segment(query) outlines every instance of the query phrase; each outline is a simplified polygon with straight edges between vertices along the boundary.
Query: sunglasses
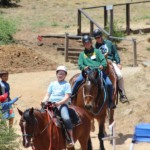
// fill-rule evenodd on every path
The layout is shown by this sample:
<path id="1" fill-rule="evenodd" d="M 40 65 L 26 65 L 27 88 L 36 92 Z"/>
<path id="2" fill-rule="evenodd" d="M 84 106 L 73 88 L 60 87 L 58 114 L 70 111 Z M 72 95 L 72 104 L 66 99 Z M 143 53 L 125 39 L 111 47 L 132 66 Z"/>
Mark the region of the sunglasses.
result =
<path id="1" fill-rule="evenodd" d="M 96 37 L 94 38 L 96 39 L 100 39 L 102 37 L 100 36 Z"/>

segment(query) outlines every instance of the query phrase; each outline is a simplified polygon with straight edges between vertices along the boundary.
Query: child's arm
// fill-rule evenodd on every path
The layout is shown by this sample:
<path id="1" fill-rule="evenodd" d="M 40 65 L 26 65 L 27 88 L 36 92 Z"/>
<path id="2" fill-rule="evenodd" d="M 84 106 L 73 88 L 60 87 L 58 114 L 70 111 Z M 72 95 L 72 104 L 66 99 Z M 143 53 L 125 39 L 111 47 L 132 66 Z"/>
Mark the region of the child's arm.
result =
<path id="1" fill-rule="evenodd" d="M 18 97 L 17 97 L 12 100 L 8 102 L 5 102 L 1 104 L 2 106 L 3 111 L 4 110 L 9 109 L 9 107 L 17 101 L 21 96 L 20 96 Z"/>

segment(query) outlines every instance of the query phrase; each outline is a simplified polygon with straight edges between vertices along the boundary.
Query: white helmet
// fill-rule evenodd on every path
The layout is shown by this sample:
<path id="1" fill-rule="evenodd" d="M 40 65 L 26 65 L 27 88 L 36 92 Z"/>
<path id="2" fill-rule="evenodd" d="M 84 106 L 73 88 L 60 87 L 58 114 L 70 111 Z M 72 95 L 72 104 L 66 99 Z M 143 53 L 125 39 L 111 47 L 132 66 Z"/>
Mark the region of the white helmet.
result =
<path id="1" fill-rule="evenodd" d="M 65 66 L 61 65 L 62 66 L 58 66 L 56 70 L 56 72 L 61 70 L 67 73 L 67 68 Z"/>

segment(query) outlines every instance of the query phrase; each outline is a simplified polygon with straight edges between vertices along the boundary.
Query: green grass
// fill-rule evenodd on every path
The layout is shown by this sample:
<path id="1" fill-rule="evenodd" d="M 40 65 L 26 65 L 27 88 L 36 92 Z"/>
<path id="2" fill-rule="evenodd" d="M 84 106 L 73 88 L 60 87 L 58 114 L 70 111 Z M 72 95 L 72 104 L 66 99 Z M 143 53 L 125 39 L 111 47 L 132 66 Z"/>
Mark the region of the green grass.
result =
<path id="1" fill-rule="evenodd" d="M 12 20 L 12 19 L 0 17 L 0 45 L 7 44 L 14 42 L 13 36 L 14 32 L 15 34 L 17 30 L 16 22 L 15 24 L 16 21 Z"/>
<path id="2" fill-rule="evenodd" d="M 150 47 L 149 48 L 148 46 L 147 51 L 150 51 Z"/>

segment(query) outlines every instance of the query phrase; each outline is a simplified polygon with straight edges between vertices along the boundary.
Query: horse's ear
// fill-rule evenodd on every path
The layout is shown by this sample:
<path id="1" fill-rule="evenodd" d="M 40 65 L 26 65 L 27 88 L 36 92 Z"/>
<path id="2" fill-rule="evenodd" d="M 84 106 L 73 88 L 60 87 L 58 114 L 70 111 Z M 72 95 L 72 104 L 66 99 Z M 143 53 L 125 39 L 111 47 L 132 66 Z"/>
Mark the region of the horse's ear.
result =
<path id="1" fill-rule="evenodd" d="M 34 108 L 32 107 L 29 112 L 29 115 L 33 115 Z"/>
<path id="2" fill-rule="evenodd" d="M 22 116 L 23 112 L 18 108 L 17 109 L 18 111 L 21 116 Z"/>

